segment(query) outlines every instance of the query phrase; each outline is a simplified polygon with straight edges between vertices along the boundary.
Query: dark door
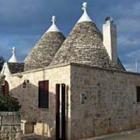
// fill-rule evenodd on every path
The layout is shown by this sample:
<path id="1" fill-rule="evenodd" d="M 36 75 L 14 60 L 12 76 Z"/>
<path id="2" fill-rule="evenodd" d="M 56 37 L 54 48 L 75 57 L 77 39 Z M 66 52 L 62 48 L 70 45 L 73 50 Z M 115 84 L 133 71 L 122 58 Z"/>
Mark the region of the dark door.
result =
<path id="1" fill-rule="evenodd" d="M 65 94 L 66 88 L 65 84 L 56 84 L 56 140 L 66 140 L 66 127 L 65 112 Z"/>
<path id="2" fill-rule="evenodd" d="M 2 87 L 2 91 L 3 95 L 9 95 L 9 85 L 7 81 L 5 81 L 3 86 Z"/>

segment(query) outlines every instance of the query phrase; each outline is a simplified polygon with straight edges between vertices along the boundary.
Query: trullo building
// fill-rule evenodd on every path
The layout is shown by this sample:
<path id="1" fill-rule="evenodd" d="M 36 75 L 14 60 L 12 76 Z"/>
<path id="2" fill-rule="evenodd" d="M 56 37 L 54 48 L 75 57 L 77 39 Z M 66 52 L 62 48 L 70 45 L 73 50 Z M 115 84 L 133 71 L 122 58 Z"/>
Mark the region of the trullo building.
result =
<path id="1" fill-rule="evenodd" d="M 18 99 L 22 106 L 21 110 L 24 133 L 35 133 L 39 135 L 43 135 L 48 137 L 66 140 L 75 140 L 92 137 L 100 135 L 123 131 L 138 128 L 140 128 L 140 75 L 136 73 L 127 72 L 123 66 L 117 54 L 117 35 L 116 26 L 114 22 L 111 18 L 107 17 L 103 26 L 103 33 L 98 29 L 96 25 L 87 13 L 87 3 L 83 3 L 83 14 L 77 22 L 68 36 L 65 38 L 61 30 L 56 25 L 56 20 L 54 16 L 52 18 L 52 26 L 48 29 L 25 59 L 25 64 L 17 62 L 15 51 L 13 49 L 13 55 L 9 62 L 6 62 L 1 73 L 6 76 L 6 80 L 9 85 L 4 88 L 9 87 L 9 93 Z"/>

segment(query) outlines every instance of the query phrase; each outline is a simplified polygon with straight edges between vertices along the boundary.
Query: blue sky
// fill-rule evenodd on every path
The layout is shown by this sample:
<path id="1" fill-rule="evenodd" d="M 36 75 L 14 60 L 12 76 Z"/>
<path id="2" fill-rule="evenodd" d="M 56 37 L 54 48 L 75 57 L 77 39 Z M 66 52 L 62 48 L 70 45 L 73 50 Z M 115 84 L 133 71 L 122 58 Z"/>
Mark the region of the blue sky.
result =
<path id="1" fill-rule="evenodd" d="M 83 0 L 0 0 L 0 55 L 4 56 L 7 59 L 9 59 L 11 52 L 12 47 L 15 46 L 17 50 L 17 58 L 21 61 L 23 61 L 25 57 L 44 32 L 47 30 L 50 25 L 50 19 L 53 14 L 57 17 L 57 24 L 63 33 L 67 36 L 82 13 L 81 6 Z M 106 16 L 112 16 L 117 25 L 118 31 L 118 50 L 119 56 L 125 66 L 128 70 L 135 71 L 135 61 L 138 60 L 138 67 L 140 73 L 140 1 L 138 0 L 86 0 L 88 3 L 88 12 L 90 16 L 97 25 L 101 31 L 102 29 L 102 25 Z"/>

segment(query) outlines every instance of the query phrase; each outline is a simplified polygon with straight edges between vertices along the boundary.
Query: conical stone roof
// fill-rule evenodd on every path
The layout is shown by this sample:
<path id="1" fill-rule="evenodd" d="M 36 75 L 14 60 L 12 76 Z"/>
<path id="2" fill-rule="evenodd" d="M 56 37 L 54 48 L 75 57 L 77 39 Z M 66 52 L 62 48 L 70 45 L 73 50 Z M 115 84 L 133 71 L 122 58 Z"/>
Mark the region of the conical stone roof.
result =
<path id="1" fill-rule="evenodd" d="M 51 66 L 55 65 L 59 65 L 69 63 L 77 63 L 89 65 L 91 66 L 95 66 L 103 68 L 110 68 L 124 70 L 124 69 L 120 62 L 118 60 L 118 64 L 115 64 L 110 60 L 106 50 L 104 46 L 103 47 L 102 35 L 101 33 L 93 22 L 80 22 L 82 23 L 77 23 L 70 34 L 64 42 L 60 49 L 59 49 L 50 65 Z"/>
<path id="2" fill-rule="evenodd" d="M 103 47 L 103 42 L 102 35 L 98 28 L 96 26 L 92 21 L 90 21 L 88 16 L 84 16 L 85 13 L 84 13 L 73 29 L 56 54 L 53 60 L 50 65 L 51 66 L 64 64 L 69 63 L 77 63 L 104 68 L 110 68 L 124 70 L 124 69 L 121 64 L 113 64 L 110 60 L 107 52 L 104 46 Z M 84 18 L 87 17 L 88 17 L 88 18 Z"/>
<path id="3" fill-rule="evenodd" d="M 25 66 L 24 70 L 26 70 L 24 71 L 38 68 L 41 68 L 49 65 L 53 58 L 55 54 L 58 50 L 63 42 L 65 38 L 63 34 L 62 34 L 55 24 L 55 19 L 53 16 L 52 20 L 54 21 L 52 21 L 53 23 L 51 27 L 47 30 L 38 42 L 29 54 L 25 59 Z"/>

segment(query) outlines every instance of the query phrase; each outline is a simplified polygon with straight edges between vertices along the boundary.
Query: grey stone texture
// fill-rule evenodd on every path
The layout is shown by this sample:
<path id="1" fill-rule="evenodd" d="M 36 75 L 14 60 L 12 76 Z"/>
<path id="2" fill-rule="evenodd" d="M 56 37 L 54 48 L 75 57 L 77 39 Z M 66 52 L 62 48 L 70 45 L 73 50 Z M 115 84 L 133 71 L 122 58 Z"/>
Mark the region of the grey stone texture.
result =
<path id="1" fill-rule="evenodd" d="M 26 70 L 24 71 L 38 68 L 41 68 L 49 65 L 53 58 L 55 54 L 58 50 L 63 42 L 65 38 L 64 35 L 60 32 L 45 32 L 45 33 L 38 42 L 29 54 L 25 59 L 25 66 L 24 70 Z"/>
<path id="2" fill-rule="evenodd" d="M 14 63 L 8 62 L 7 64 L 11 73 L 11 74 L 23 72 L 24 70 L 24 63 Z"/>
<path id="3" fill-rule="evenodd" d="M 0 112 L 0 140 L 20 140 L 21 136 L 20 138 L 21 133 L 20 124 L 20 116 L 19 112 Z"/>
<path id="4" fill-rule="evenodd" d="M 137 101 L 137 96 L 136 87 L 140 85 L 140 75 L 138 74 L 108 70 L 97 68 L 88 67 L 77 65 L 73 65 L 71 71 L 71 95 L 72 93 L 71 100 L 72 104 L 71 105 L 71 123 L 72 121 L 71 128 L 71 139 L 76 140 L 82 138 L 86 138 L 112 133 L 135 129 L 140 127 L 140 105 Z M 84 103 L 81 102 L 81 94 L 84 94 Z"/>
<path id="5" fill-rule="evenodd" d="M 73 63 L 77 63 L 84 64 L 92 66 L 96 66 L 104 68 L 124 70 L 124 68 L 119 62 L 116 64 L 111 61 L 110 60 L 106 50 L 104 46 L 103 45 L 102 34 L 93 22 L 83 22 L 81 23 L 77 23 L 67 38 L 62 45 L 60 49 L 59 49 L 50 65 L 50 66 L 63 64 L 72 62 Z"/>

